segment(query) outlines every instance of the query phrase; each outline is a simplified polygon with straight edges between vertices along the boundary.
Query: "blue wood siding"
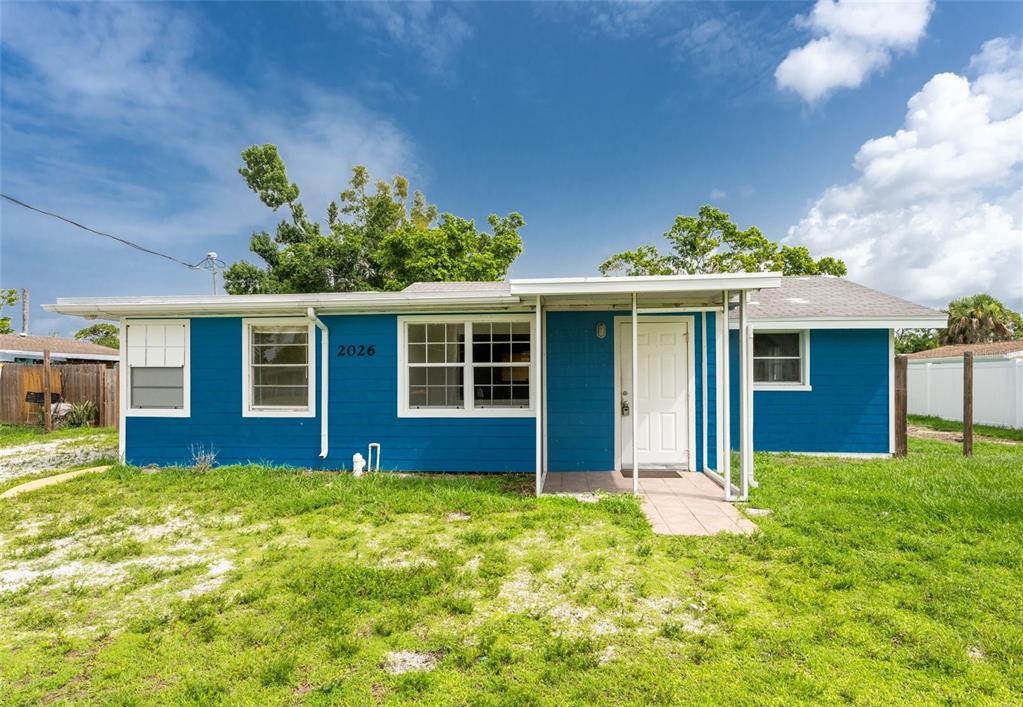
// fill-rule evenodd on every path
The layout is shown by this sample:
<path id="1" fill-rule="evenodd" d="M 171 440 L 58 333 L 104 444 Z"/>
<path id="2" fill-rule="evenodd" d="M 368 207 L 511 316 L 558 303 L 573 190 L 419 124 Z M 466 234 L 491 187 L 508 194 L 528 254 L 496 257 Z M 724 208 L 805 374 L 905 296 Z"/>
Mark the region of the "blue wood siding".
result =
<path id="1" fill-rule="evenodd" d="M 614 409 L 614 312 L 571 312 L 548 312 L 546 316 L 547 352 L 547 401 L 548 469 L 555 471 L 597 471 L 614 469 Z M 599 340 L 595 334 L 597 322 L 603 322 L 607 328 L 607 337 Z"/>
<path id="2" fill-rule="evenodd" d="M 700 469 L 708 468 L 717 470 L 717 428 L 716 419 L 718 402 L 716 380 L 717 372 L 716 355 L 716 329 L 717 321 L 715 313 L 705 313 L 707 334 L 707 416 L 708 432 L 707 461 Z M 697 380 L 702 385 L 702 377 Z M 702 441 L 698 437 L 698 441 L 702 446 Z"/>
<path id="3" fill-rule="evenodd" d="M 322 318 L 330 330 L 329 457 L 319 460 L 319 418 L 246 418 L 242 416 L 242 326 L 240 318 L 198 318 L 191 321 L 191 418 L 128 417 L 126 421 L 126 457 L 132 464 L 187 464 L 194 446 L 215 449 L 220 463 L 264 462 L 314 468 L 350 468 L 352 453 L 364 453 L 369 442 L 380 442 L 384 469 L 414 471 L 534 471 L 536 421 L 532 418 L 398 418 L 397 413 L 397 319 L 395 315 L 353 315 Z M 887 330 L 814 330 L 810 334 L 812 392 L 755 391 L 754 444 L 760 451 L 889 452 L 888 337 Z M 616 402 L 614 398 L 615 312 L 547 312 L 548 468 L 557 471 L 613 469 Z M 715 316 L 708 313 L 708 467 L 716 468 Z M 702 313 L 694 313 L 696 431 L 693 457 L 699 470 L 705 466 L 702 456 Z M 732 442 L 738 443 L 737 336 L 732 332 Z M 338 345 L 374 345 L 373 357 L 337 357 Z M 608 337 L 599 340 L 594 333 L 597 322 L 607 325 Z"/>
<path id="4" fill-rule="evenodd" d="M 547 313 L 548 468 L 553 471 L 609 470 L 614 468 L 616 402 L 614 398 L 615 316 L 622 316 L 623 312 L 574 312 L 551 312 Z M 692 451 L 698 469 L 703 470 L 702 447 L 702 348 L 701 313 L 687 313 L 694 317 L 695 431 L 696 448 Z M 709 446 L 714 445 L 714 397 L 713 393 L 715 344 L 712 318 L 708 320 L 708 369 L 711 384 L 708 399 Z M 606 339 L 598 339 L 594 332 L 598 322 L 605 323 L 608 333 Z"/>
<path id="5" fill-rule="evenodd" d="M 855 330 L 817 329 L 809 332 L 811 391 L 754 391 L 754 449 L 760 451 L 828 452 L 837 453 L 889 453 L 889 363 L 888 330 Z M 730 340 L 731 378 L 731 435 L 733 449 L 739 447 L 738 403 L 738 331 L 732 331 Z"/>
<path id="6" fill-rule="evenodd" d="M 397 324 L 395 315 L 322 317 L 330 332 L 329 457 L 319 460 L 319 418 L 242 418 L 241 366 L 242 326 L 239 318 L 198 318 L 191 321 L 191 418 L 127 417 L 126 457 L 133 464 L 163 464 L 188 463 L 193 444 L 216 449 L 219 463 L 265 462 L 314 468 L 350 468 L 354 452 L 365 454 L 369 442 L 381 443 L 383 469 L 418 471 L 533 471 L 535 466 L 535 422 L 533 418 L 397 418 Z M 376 355 L 361 358 L 334 356 L 339 344 L 374 344 Z"/>

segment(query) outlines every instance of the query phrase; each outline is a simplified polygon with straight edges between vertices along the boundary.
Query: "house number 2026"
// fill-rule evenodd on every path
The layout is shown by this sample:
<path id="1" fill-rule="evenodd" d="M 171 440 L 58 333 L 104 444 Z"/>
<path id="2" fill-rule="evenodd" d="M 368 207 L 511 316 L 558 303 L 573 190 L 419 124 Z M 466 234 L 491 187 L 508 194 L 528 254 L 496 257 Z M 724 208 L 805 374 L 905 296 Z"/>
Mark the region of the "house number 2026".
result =
<path id="1" fill-rule="evenodd" d="M 355 344 L 341 344 L 337 350 L 337 357 L 358 357 L 375 356 L 375 345 Z"/>

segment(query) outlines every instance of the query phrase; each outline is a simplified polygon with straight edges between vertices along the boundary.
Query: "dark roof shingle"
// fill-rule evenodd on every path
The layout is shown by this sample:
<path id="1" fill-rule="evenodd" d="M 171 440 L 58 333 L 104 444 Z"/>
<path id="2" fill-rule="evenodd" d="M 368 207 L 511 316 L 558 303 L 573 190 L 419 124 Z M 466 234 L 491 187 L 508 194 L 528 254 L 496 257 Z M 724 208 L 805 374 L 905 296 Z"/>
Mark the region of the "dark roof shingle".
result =
<path id="1" fill-rule="evenodd" d="M 78 340 L 59 337 L 11 334 L 2 334 L 0 338 L 0 350 L 39 353 L 48 350 L 52 353 L 73 355 L 77 354 L 92 355 L 118 356 L 120 352 L 116 349 Z"/>
<path id="2" fill-rule="evenodd" d="M 972 351 L 975 356 L 995 356 L 1009 354 L 1017 352 L 1023 352 L 1023 340 L 1013 341 L 949 345 L 907 355 L 909 359 L 947 358 L 960 357 L 967 351 Z"/>

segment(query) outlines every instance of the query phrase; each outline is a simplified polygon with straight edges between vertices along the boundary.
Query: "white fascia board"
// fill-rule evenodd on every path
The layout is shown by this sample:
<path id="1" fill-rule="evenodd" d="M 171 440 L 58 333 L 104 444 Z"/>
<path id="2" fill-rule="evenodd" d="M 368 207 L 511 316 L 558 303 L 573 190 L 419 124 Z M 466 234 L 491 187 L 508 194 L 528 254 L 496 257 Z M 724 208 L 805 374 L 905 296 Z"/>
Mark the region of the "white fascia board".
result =
<path id="1" fill-rule="evenodd" d="M 943 314 L 940 318 L 936 317 L 929 318 L 919 317 L 906 319 L 888 318 L 832 317 L 762 320 L 755 319 L 750 322 L 754 329 L 852 329 L 869 329 L 944 328 L 947 323 L 947 318 Z M 737 330 L 738 324 L 733 322 L 729 327 Z"/>
<path id="2" fill-rule="evenodd" d="M 360 293 L 356 296 L 346 293 L 327 293 L 306 295 L 228 295 L 195 297 L 72 298 L 59 298 L 55 304 L 43 304 L 44 310 L 56 313 L 89 317 L 117 319 L 124 317 L 151 316 L 220 316 L 243 315 L 304 315 L 309 307 L 314 307 L 319 314 L 376 311 L 404 311 L 427 308 L 432 310 L 449 307 L 508 306 L 522 304 L 518 297 L 501 294 L 489 295 L 455 296 L 444 293 Z"/>
<path id="3" fill-rule="evenodd" d="M 650 293 L 693 292 L 779 288 L 781 283 L 781 273 L 727 273 L 707 275 L 590 277 L 566 278 L 515 279 L 509 280 L 511 295 L 582 295 Z"/>

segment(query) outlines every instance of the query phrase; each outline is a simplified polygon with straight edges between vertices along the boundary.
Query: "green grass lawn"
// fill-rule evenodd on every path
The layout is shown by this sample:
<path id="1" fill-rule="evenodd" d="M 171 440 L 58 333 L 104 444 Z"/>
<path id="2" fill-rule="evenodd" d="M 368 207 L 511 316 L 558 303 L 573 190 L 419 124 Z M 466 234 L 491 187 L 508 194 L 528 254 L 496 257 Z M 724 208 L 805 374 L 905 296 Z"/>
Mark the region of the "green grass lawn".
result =
<path id="1" fill-rule="evenodd" d="M 83 440 L 88 442 L 111 443 L 117 445 L 117 432 L 115 428 L 89 428 L 91 427 L 59 429 L 47 434 L 41 426 L 18 425 L 0 423 L 0 448 L 4 448 L 34 443 L 68 439 Z"/>
<path id="2" fill-rule="evenodd" d="M 756 536 L 654 537 L 632 497 L 607 497 L 594 504 L 561 497 L 531 498 L 528 477 L 349 477 L 236 466 L 201 474 L 184 469 L 149 473 L 124 467 L 0 503 L 0 617 L 0 704 L 34 704 L 38 702 L 320 704 L 666 704 L 913 703 L 1019 704 L 1023 699 L 1023 448 L 981 443 L 968 461 L 951 443 L 913 440 L 907 460 L 848 460 L 760 455 L 754 505 L 771 509 Z M 427 668 L 396 673 L 400 665 Z"/>
<path id="3" fill-rule="evenodd" d="M 962 422 L 945 419 L 933 416 L 907 415 L 909 423 L 937 430 L 944 431 L 962 433 L 963 429 Z M 974 424 L 974 434 L 1015 441 L 1023 442 L 1023 430 L 996 426 Z"/>

